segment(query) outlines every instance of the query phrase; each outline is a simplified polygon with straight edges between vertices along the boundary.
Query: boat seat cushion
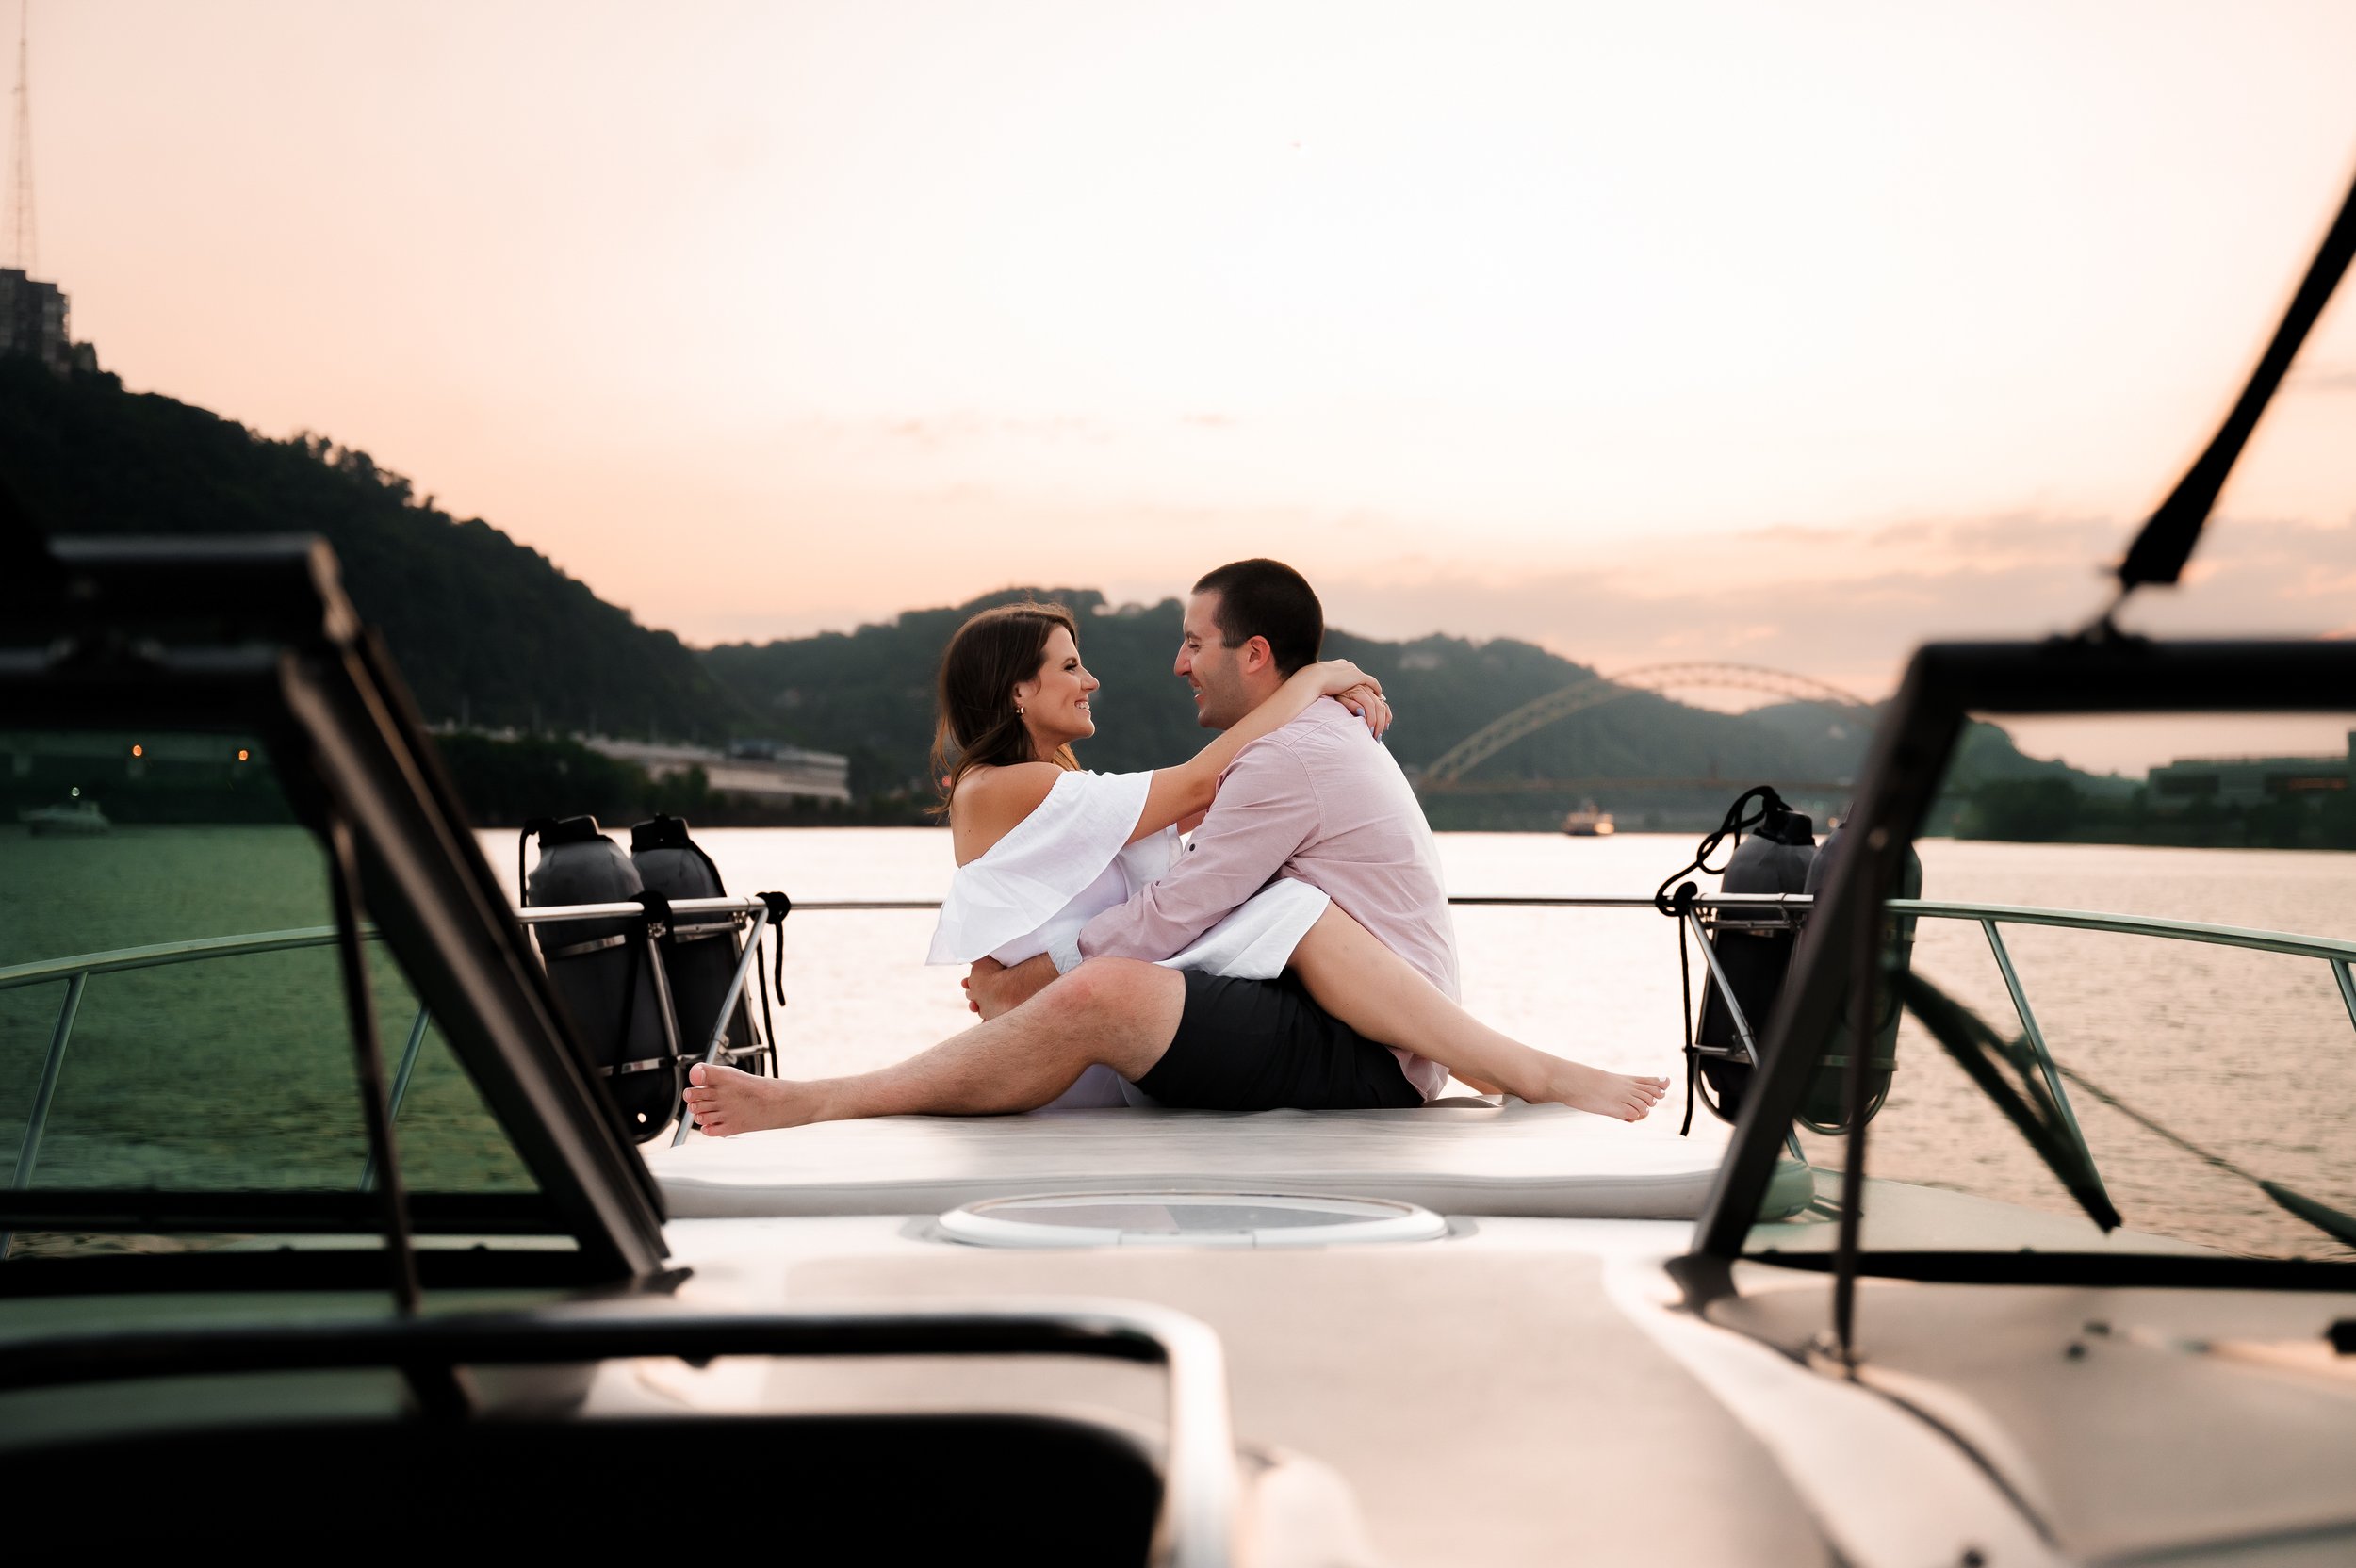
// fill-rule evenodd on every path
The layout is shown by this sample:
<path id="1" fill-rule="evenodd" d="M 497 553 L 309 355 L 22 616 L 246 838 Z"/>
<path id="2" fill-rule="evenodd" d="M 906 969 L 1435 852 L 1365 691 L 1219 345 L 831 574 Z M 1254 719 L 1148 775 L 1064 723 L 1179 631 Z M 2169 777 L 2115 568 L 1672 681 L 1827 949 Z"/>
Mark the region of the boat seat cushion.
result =
<path id="1" fill-rule="evenodd" d="M 1670 1126 L 1618 1123 L 1559 1104 L 1444 1102 L 1405 1110 L 1222 1112 L 1130 1108 L 1055 1110 L 992 1118 L 889 1118 L 747 1134 L 646 1151 L 673 1218 L 935 1213 L 983 1199 L 1026 1193 L 1186 1189 L 1312 1191 L 1407 1200 L 1443 1213 L 1557 1217 L 1692 1218 L 1698 1213 L 1724 1149 L 1722 1136 L 1678 1139 Z"/>

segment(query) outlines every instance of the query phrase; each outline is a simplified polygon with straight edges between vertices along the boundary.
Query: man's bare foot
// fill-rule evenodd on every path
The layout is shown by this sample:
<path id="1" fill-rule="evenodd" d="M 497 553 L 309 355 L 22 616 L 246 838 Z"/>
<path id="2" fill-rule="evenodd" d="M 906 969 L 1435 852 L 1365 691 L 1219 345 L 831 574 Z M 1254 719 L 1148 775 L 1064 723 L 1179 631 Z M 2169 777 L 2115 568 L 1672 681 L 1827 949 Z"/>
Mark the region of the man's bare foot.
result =
<path id="1" fill-rule="evenodd" d="M 1595 1114 L 1631 1122 L 1644 1119 L 1667 1091 L 1668 1079 L 1615 1073 L 1562 1059 L 1549 1070 L 1546 1098 Z"/>
<path id="2" fill-rule="evenodd" d="M 727 1066 L 698 1063 L 690 1070 L 691 1086 L 684 1093 L 686 1113 L 707 1135 L 723 1136 L 757 1130 L 800 1125 L 819 1119 L 818 1102 L 810 1086 L 790 1081 L 759 1077 Z"/>

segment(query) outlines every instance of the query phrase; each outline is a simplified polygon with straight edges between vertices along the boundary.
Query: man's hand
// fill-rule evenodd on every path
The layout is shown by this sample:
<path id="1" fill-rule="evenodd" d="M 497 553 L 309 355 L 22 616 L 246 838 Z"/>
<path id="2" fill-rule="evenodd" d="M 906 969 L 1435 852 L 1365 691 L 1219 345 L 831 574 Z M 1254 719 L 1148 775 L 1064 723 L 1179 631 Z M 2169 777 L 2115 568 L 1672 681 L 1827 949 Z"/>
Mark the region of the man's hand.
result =
<path id="1" fill-rule="evenodd" d="M 973 962 L 962 985 L 966 988 L 969 1007 L 988 1021 L 1020 1005 L 1058 977 L 1053 959 L 1043 953 L 1008 969 L 989 956 Z"/>

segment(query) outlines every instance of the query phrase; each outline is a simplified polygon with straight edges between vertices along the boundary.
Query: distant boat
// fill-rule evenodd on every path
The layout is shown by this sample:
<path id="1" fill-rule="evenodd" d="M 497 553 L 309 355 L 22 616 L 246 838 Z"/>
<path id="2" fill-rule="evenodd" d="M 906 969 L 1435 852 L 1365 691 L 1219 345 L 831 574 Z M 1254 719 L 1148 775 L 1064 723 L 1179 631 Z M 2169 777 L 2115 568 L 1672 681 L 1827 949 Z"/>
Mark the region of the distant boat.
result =
<path id="1" fill-rule="evenodd" d="M 108 832 L 112 825 L 93 801 L 80 801 L 69 806 L 55 806 L 22 809 L 18 814 L 19 823 L 27 825 L 34 836 L 89 836 Z"/>
<path id="2" fill-rule="evenodd" d="M 1615 831 L 1614 821 L 1611 813 L 1598 809 L 1592 798 L 1581 801 L 1579 807 L 1566 814 L 1561 825 L 1561 832 L 1573 837 L 1601 837 L 1612 835 Z"/>

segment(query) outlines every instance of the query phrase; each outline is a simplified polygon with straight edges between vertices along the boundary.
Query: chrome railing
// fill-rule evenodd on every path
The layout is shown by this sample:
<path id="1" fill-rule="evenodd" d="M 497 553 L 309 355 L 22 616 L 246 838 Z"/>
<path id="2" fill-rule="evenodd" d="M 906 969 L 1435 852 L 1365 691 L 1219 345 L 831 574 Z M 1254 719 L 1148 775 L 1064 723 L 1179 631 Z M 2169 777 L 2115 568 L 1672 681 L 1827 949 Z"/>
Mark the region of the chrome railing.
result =
<path id="1" fill-rule="evenodd" d="M 28 1187 L 37 1164 L 63 1064 L 89 981 L 93 977 L 187 963 L 330 946 L 337 937 L 333 925 L 144 945 L 0 968 L 0 991 L 62 981 L 66 985 L 9 1184 L 13 1191 Z M 772 912 L 761 897 L 673 900 L 667 907 L 670 920 L 715 924 L 723 919 L 749 927 L 730 986 L 712 1025 L 701 1043 L 701 1061 L 717 1061 L 725 1052 L 728 1023 L 744 988 Z M 522 924 L 594 919 L 641 919 L 665 1032 L 676 1032 L 663 968 L 655 948 L 663 930 L 641 903 L 518 907 L 513 913 Z M 413 1019 L 388 1094 L 388 1119 L 397 1119 L 410 1087 L 431 1021 L 431 1009 L 420 1004 Z M 377 1173 L 372 1153 L 360 1172 L 359 1190 L 371 1189 Z M 14 1234 L 0 1231 L 0 1262 L 8 1257 Z M 382 939 L 375 926 L 362 926 L 363 941 Z"/>
<path id="2" fill-rule="evenodd" d="M 2356 1029 L 2356 941 L 2144 916 L 1950 901 L 1897 899 L 1887 905 L 1892 914 L 1976 923 L 1980 926 L 2021 1021 L 2023 1037 L 2074 1137 L 2085 1147 L 2057 1068 L 2000 928 L 2006 925 L 2058 927 L 2241 948 L 2318 960 L 2330 967 L 2352 1026 Z M 25 1189 L 34 1171 L 70 1039 L 90 980 L 98 976 L 185 963 L 324 946 L 335 941 L 335 927 L 325 926 L 155 944 L 0 967 L 0 991 L 58 982 L 65 986 L 10 1184 Z M 700 1058 L 716 1061 L 724 1044 L 727 1022 L 745 987 L 770 911 L 762 898 L 675 900 L 671 917 L 725 917 L 751 923 L 730 988 Z M 1703 917 L 1741 910 L 1753 920 L 1771 914 L 1797 929 L 1813 903 L 1806 894 L 1719 894 L 1695 898 L 1686 917 L 1696 936 L 1709 934 Z M 1453 906 L 1652 910 L 1648 896 L 1452 896 Z M 519 923 L 645 917 L 643 905 L 625 903 L 517 908 Z M 391 1115 L 397 1118 L 415 1070 L 431 1017 L 422 1005 L 414 1017 L 388 1096 Z M 812 901 L 793 906 L 802 913 L 929 911 L 940 907 L 938 899 Z M 1758 1042 L 1707 940 L 1700 944 L 1743 1047 L 1757 1060 Z M 363 1188 L 374 1180 L 372 1164 L 360 1175 Z M 7 1256 L 8 1238 L 0 1234 L 0 1259 Z M 377 939 L 374 928 L 364 928 L 364 939 Z"/>

